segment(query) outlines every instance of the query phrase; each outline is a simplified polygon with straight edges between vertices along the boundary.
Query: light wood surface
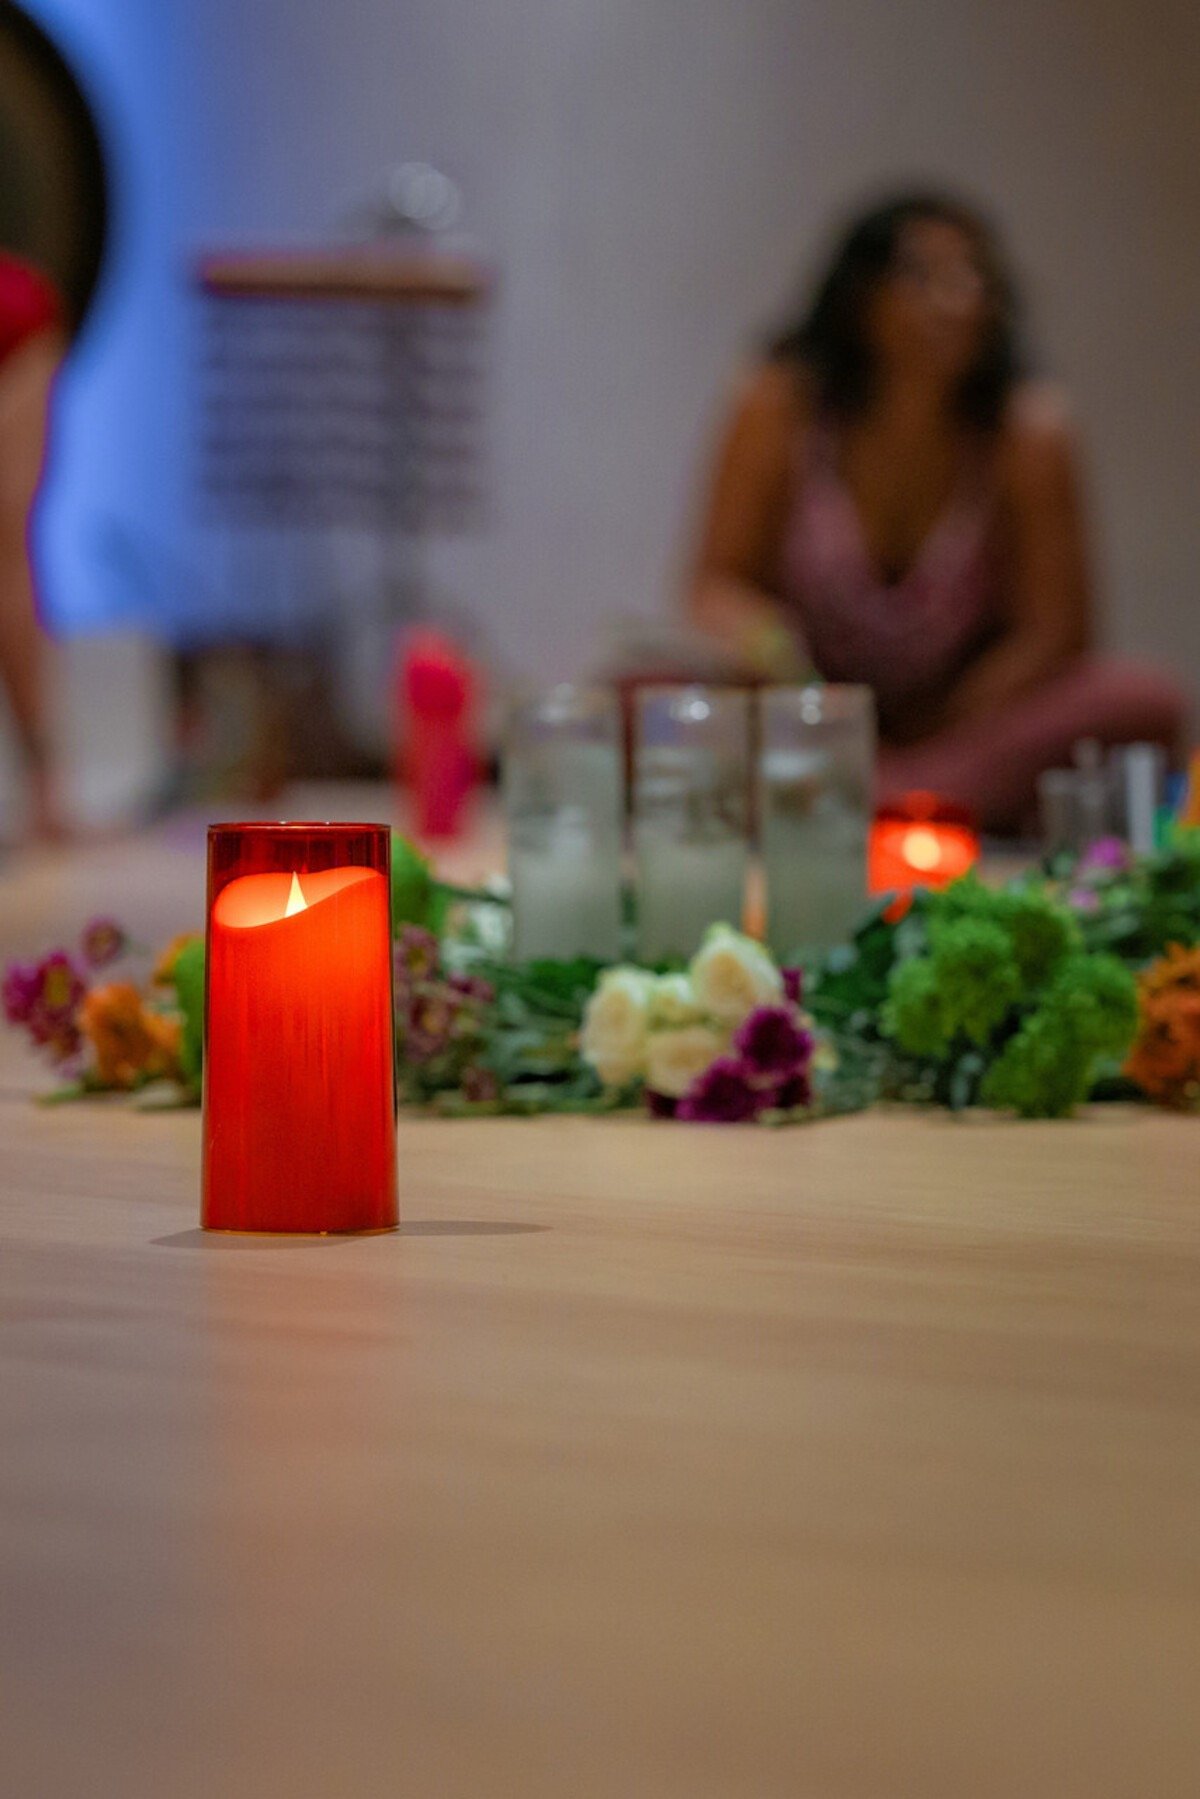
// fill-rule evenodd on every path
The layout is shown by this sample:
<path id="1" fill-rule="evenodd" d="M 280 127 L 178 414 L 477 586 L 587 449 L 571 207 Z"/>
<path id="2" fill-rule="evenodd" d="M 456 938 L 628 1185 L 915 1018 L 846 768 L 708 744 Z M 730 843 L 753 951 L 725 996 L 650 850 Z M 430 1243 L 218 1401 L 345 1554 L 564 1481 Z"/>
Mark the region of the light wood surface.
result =
<path id="1" fill-rule="evenodd" d="M 17 1797 L 516 1799 L 844 1799 L 1191 1799 L 1200 1777 L 1200 1229 L 1197 1123 L 1123 1109 L 1034 1127 L 881 1114 L 785 1133 L 656 1126 L 637 1120 L 402 1124 L 402 1232 L 396 1237 L 308 1242 L 203 1237 L 198 1231 L 198 1117 L 29 1105 L 36 1071 L 9 1037 L 0 1067 L 0 1791 Z M 29 950 L 98 909 L 116 909 L 150 942 L 200 915 L 202 832 L 181 820 L 132 845 L 109 844 L 0 871 L 0 950 Z"/>

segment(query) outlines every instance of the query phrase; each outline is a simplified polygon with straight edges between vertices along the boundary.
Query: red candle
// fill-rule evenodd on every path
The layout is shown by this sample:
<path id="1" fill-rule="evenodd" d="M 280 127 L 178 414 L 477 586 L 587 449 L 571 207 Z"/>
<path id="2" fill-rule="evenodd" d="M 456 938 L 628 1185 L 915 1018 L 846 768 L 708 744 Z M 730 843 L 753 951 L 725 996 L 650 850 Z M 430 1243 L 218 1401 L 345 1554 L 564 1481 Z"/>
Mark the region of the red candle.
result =
<path id="1" fill-rule="evenodd" d="M 979 839 L 966 814 L 931 795 L 914 793 L 878 811 L 871 829 L 869 851 L 869 888 L 872 894 L 909 893 L 916 887 L 940 888 L 966 874 L 977 861 L 980 853 Z"/>
<path id="2" fill-rule="evenodd" d="M 389 832 L 384 825 L 242 824 L 210 827 L 204 1085 L 203 1225 L 216 1230 L 320 1233 L 383 1230 L 396 1226 L 395 1103 Z"/>

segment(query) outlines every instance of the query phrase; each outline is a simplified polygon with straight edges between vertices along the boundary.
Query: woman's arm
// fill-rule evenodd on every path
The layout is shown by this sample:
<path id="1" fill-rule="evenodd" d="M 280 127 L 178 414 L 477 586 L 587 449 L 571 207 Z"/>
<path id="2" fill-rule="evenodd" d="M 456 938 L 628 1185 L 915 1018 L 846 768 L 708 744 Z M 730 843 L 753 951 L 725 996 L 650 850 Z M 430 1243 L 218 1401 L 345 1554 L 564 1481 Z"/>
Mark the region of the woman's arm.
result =
<path id="1" fill-rule="evenodd" d="M 709 485 L 688 594 L 688 614 L 695 625 L 735 655 L 749 671 L 778 676 L 801 673 L 808 663 L 797 634 L 789 623 L 778 596 L 779 561 L 790 499 L 798 421 L 798 396 L 794 371 L 781 364 L 764 364 L 752 370 L 740 386 L 719 443 Z"/>
<path id="2" fill-rule="evenodd" d="M 7 691 L 11 712 L 31 780 L 36 827 L 49 830 L 52 821 L 47 760 L 44 679 L 44 641 L 38 620 L 29 548 L 30 516 L 43 467 L 51 392 L 66 347 L 61 332 L 53 326 L 30 337 L 0 362 L 0 682 Z"/>
<path id="3" fill-rule="evenodd" d="M 973 665 L 952 693 L 944 711 L 944 722 L 984 717 L 1047 678 L 1087 648 L 1091 635 L 1092 593 L 1076 439 L 1062 398 L 1047 388 L 1029 388 L 1017 397 L 1001 448 L 1000 474 L 1008 524 L 1009 626 L 1002 639 Z"/>

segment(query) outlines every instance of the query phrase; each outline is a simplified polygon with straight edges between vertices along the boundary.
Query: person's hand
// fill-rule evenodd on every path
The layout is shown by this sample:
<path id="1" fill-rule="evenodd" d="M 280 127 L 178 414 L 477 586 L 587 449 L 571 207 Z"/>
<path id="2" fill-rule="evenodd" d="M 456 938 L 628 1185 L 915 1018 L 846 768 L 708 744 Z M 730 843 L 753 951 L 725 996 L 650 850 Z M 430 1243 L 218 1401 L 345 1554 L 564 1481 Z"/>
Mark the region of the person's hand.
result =
<path id="1" fill-rule="evenodd" d="M 741 634 L 737 646 L 740 659 L 748 669 L 774 682 L 792 683 L 812 679 L 811 665 L 794 633 L 779 619 L 765 618 L 749 622 Z"/>

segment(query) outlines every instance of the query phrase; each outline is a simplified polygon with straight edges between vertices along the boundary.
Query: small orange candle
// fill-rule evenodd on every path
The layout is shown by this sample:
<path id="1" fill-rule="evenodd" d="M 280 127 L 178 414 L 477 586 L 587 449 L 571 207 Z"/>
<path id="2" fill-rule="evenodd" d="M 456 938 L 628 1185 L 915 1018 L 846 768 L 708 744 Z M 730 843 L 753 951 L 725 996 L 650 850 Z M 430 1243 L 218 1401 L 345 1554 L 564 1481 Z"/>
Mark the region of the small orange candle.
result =
<path id="1" fill-rule="evenodd" d="M 927 793 L 912 793 L 878 811 L 871 828 L 869 851 L 869 888 L 872 894 L 908 894 L 918 887 L 942 888 L 968 872 L 980 858 L 979 838 L 966 813 Z"/>
<path id="2" fill-rule="evenodd" d="M 203 1225 L 216 1230 L 320 1233 L 383 1230 L 396 1226 L 394 1034 L 390 913 L 389 837 L 386 826 L 265 825 L 214 826 L 210 829 L 204 1081 Z"/>

